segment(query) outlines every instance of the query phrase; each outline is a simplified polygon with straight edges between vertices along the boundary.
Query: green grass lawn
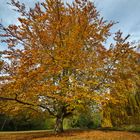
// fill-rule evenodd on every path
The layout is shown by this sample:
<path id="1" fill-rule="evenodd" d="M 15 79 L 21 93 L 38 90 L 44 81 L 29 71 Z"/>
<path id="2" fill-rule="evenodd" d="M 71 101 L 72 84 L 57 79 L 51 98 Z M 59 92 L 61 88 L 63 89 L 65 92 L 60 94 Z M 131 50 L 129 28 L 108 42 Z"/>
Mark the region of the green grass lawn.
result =
<path id="1" fill-rule="evenodd" d="M 34 138 L 46 137 L 47 136 L 52 135 L 53 132 L 52 131 L 44 130 L 40 130 L 38 131 L 21 131 L 7 132 L 0 132 L 0 140 L 32 140 Z"/>

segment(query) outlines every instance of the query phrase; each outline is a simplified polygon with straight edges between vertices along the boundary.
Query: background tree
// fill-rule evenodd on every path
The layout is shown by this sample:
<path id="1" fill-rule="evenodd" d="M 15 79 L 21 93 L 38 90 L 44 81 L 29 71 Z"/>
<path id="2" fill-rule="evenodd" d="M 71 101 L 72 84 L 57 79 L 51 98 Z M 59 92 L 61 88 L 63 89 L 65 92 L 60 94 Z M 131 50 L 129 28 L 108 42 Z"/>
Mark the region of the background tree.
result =
<path id="1" fill-rule="evenodd" d="M 2 114 L 0 116 L 0 130 L 3 131 L 7 131 L 11 130 L 9 131 L 30 130 L 40 130 L 44 128 L 45 128 L 45 124 L 46 114 L 42 113 L 41 115 L 41 112 L 39 113 L 33 111 L 33 110 L 27 108 L 23 108 L 25 109 L 19 110 L 19 112 L 8 113 Z"/>
<path id="2" fill-rule="evenodd" d="M 3 37 L 2 42 L 6 42 L 8 49 L 2 52 L 5 60 L 8 59 L 5 63 L 4 71 L 6 71 L 8 79 L 1 87 L 0 100 L 5 101 L 7 100 L 12 101 L 18 106 L 19 104 L 32 107 L 35 109 L 40 110 L 44 109 L 50 113 L 50 115 L 57 117 L 56 118 L 55 132 L 59 132 L 63 131 L 63 119 L 70 115 L 72 115 L 74 111 L 85 106 L 90 106 L 93 101 L 97 103 L 101 106 L 107 102 L 113 100 L 113 98 L 110 99 L 110 90 L 113 85 L 118 84 L 117 90 L 123 83 L 112 80 L 114 74 L 119 81 L 123 78 L 117 74 L 119 73 L 118 61 L 121 60 L 119 64 L 123 65 L 122 55 L 124 59 L 127 55 L 127 52 L 131 53 L 131 49 L 130 45 L 120 38 L 120 31 L 116 35 L 116 43 L 112 49 L 107 50 L 103 44 L 107 39 L 111 35 L 109 31 L 114 22 L 105 22 L 100 16 L 92 2 L 85 0 L 75 0 L 71 5 L 65 4 L 60 0 L 47 0 L 41 4 L 37 3 L 34 8 L 27 11 L 25 5 L 18 2 L 19 1 L 12 0 L 11 3 L 22 16 L 18 19 L 21 25 L 10 25 L 6 27 L 1 26 L 1 29 L 4 33 L 0 35 Z"/>
<path id="3" fill-rule="evenodd" d="M 112 98 L 116 99 L 116 101 L 112 102 L 109 101 L 104 107 L 103 112 L 102 126 L 105 127 L 110 127 L 114 126 L 115 127 L 119 127 L 123 125 L 130 125 L 134 124 L 135 125 L 140 123 L 140 119 L 139 115 L 140 111 L 140 99 L 139 88 L 140 78 L 139 74 L 140 70 L 140 64 L 139 59 L 140 61 L 140 55 L 137 49 L 133 50 L 127 50 L 127 53 L 118 59 L 117 58 L 117 63 L 116 67 L 113 71 L 113 75 L 111 79 L 111 80 L 114 84 L 113 85 L 110 89 Z M 119 44 L 117 44 L 118 48 L 120 48 L 120 51 L 126 51 L 121 49 L 123 49 L 123 47 Z M 119 40 L 125 41 L 121 38 Z M 129 45 L 133 47 L 135 45 Z M 114 52 L 113 48 L 112 51 L 113 52 Z M 125 48 L 127 46 L 126 44 Z"/>

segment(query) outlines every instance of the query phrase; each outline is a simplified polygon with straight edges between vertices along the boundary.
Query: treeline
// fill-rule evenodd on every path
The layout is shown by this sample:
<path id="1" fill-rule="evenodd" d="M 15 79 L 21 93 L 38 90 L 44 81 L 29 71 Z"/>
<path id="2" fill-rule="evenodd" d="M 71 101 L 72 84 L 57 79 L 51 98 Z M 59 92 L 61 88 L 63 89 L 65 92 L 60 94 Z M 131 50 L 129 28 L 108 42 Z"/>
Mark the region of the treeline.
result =
<path id="1" fill-rule="evenodd" d="M 14 114 L 16 115 L 0 114 L 0 130 L 3 131 L 11 131 L 36 130 L 49 130 L 54 128 L 55 124 L 55 118 L 51 116 L 47 115 L 49 114 L 44 114 L 40 115 L 39 113 L 37 116 L 37 113 L 28 109 L 27 110 L 23 110 L 19 113 Z M 100 117 L 99 112 L 93 113 L 87 112 L 83 112 L 85 113 L 78 113 L 78 115 L 75 115 L 71 116 L 64 120 L 63 125 L 64 125 L 64 129 L 79 128 L 85 129 L 89 128 L 95 128 L 99 127 L 101 122 L 100 121 Z"/>

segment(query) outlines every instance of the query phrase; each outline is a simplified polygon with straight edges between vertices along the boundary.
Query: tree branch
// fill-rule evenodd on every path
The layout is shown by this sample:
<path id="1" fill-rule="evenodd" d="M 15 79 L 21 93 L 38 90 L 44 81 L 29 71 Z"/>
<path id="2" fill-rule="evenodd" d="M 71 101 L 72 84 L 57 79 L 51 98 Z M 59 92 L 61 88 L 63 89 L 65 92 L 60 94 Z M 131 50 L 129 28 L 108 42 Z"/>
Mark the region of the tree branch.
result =
<path id="1" fill-rule="evenodd" d="M 40 104 L 35 105 L 35 104 L 22 101 L 17 98 L 17 94 L 15 98 L 5 97 L 0 97 L 0 101 L 15 101 L 21 104 L 26 105 L 32 106 L 35 107 L 40 107 L 47 110 L 50 114 L 50 115 L 55 116 L 55 114 L 46 106 L 44 106 Z"/>

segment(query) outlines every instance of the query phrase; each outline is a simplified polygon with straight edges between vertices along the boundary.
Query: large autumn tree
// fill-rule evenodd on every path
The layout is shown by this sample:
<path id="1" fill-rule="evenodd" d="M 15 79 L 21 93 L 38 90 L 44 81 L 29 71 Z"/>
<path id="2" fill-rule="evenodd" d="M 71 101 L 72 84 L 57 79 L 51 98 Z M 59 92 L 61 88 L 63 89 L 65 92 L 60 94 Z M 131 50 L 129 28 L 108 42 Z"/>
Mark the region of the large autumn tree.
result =
<path id="1" fill-rule="evenodd" d="M 27 10 L 24 4 L 20 4 L 18 1 L 12 0 L 11 5 L 15 6 L 15 10 L 21 15 L 18 19 L 20 23 L 19 25 L 10 25 L 7 27 L 1 26 L 2 35 L 1 33 L 2 42 L 7 43 L 8 49 L 2 52 L 5 63 L 3 66 L 3 70 L 6 74 L 1 75 L 2 79 L 1 85 L 0 96 L 0 101 L 9 101 L 10 107 L 12 102 L 18 109 L 18 106 L 25 105 L 39 110 L 48 111 L 52 115 L 56 117 L 55 131 L 59 132 L 63 131 L 63 119 L 68 116 L 73 114 L 74 111 L 80 108 L 88 106 L 93 102 L 98 103 L 100 107 L 105 104 L 109 99 L 111 102 L 110 95 L 110 87 L 113 86 L 111 77 L 113 76 L 113 71 L 118 63 L 118 59 L 125 58 L 127 53 L 132 49 L 126 39 L 122 39 L 120 31 L 116 35 L 116 43 L 107 50 L 104 44 L 110 35 L 110 29 L 114 22 L 106 22 L 98 13 L 93 3 L 87 0 L 75 0 L 71 5 L 67 4 L 60 0 L 47 0 L 42 3 L 37 3 L 34 8 Z M 116 69 L 116 75 L 118 74 Z M 117 78 L 122 79 L 119 76 Z"/>

